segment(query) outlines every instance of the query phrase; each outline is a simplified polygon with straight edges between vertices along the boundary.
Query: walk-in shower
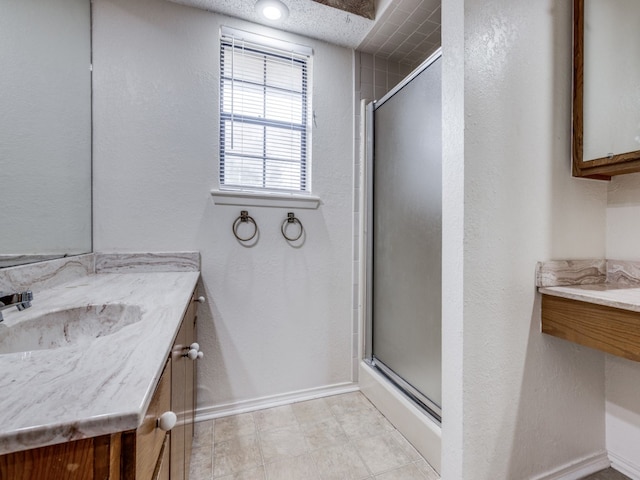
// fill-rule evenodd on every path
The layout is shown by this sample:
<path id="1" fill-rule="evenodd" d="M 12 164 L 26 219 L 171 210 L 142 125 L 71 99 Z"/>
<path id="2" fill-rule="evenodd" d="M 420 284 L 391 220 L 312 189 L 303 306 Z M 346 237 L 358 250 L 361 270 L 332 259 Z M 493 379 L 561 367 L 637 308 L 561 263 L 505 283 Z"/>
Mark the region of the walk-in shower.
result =
<path id="1" fill-rule="evenodd" d="M 439 50 L 382 99 L 367 105 L 367 156 L 365 180 L 366 197 L 365 237 L 366 267 L 364 361 L 360 368 L 362 391 L 395 423 L 408 422 L 407 428 L 415 430 L 416 425 L 423 425 L 426 430 L 412 434 L 399 425 L 395 425 L 414 443 L 422 443 L 427 452 L 420 450 L 430 462 L 439 465 L 440 447 L 439 425 L 442 419 L 441 362 L 441 338 L 442 160 L 441 55 Z M 399 408 L 405 409 L 406 413 L 398 414 Z"/>

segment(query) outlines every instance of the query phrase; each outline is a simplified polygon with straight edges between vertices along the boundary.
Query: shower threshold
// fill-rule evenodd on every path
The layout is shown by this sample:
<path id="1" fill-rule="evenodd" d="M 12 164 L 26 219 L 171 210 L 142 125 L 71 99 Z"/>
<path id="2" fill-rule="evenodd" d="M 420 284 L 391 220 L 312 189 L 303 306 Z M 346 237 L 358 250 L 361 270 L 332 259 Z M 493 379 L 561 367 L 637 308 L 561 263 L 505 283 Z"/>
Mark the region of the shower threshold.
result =
<path id="1" fill-rule="evenodd" d="M 374 356 L 370 359 L 364 359 L 367 364 L 383 376 L 390 382 L 397 387 L 399 391 L 415 404 L 419 408 L 423 410 L 428 415 L 439 425 L 441 425 L 442 417 L 441 408 L 403 379 L 381 361 Z"/>
<path id="2" fill-rule="evenodd" d="M 360 363 L 359 374 L 359 385 L 361 391 L 373 404 L 418 451 L 436 471 L 440 473 L 441 463 L 441 426 L 432 415 L 430 415 L 422 408 L 405 394 L 401 392 L 379 368 L 371 366 L 368 360 L 363 359 Z"/>

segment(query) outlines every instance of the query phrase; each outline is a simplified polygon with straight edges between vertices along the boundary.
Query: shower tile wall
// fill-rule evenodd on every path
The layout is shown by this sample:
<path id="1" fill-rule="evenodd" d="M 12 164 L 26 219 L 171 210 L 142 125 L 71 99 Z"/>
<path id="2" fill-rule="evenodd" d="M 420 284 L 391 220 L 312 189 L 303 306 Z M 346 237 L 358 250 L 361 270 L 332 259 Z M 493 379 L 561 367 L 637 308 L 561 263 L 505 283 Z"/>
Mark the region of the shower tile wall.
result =
<path id="1" fill-rule="evenodd" d="M 414 69 L 409 65 L 401 64 L 374 56 L 363 52 L 356 51 L 354 55 L 354 83 L 355 87 L 354 98 L 354 186 L 353 209 L 354 234 L 353 245 L 353 328 L 352 377 L 354 382 L 358 380 L 359 344 L 359 318 L 360 314 L 359 295 L 359 284 L 360 256 L 359 247 L 360 243 L 359 232 L 361 206 L 360 201 L 360 171 L 361 167 L 360 158 L 360 103 L 363 99 L 368 101 L 380 99 Z"/>

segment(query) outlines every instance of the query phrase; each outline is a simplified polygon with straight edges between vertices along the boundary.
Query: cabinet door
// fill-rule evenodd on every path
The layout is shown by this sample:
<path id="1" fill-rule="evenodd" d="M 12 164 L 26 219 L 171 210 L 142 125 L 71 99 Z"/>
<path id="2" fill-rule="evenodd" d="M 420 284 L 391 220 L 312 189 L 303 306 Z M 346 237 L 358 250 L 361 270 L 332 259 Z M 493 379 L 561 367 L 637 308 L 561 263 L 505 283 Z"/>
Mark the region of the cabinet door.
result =
<path id="1" fill-rule="evenodd" d="M 171 480 L 184 480 L 185 448 L 185 412 L 186 410 L 185 399 L 186 369 L 187 363 L 191 361 L 185 355 L 188 351 L 188 346 L 186 336 L 186 323 L 183 321 L 176 338 L 172 351 L 172 390 L 171 401 L 172 409 L 177 416 L 177 424 L 172 430 L 170 437 L 171 446 L 170 461 Z"/>
<path id="2" fill-rule="evenodd" d="M 190 345 L 196 341 L 195 331 L 196 313 L 197 304 L 192 297 L 176 339 L 172 352 L 172 409 L 178 417 L 178 423 L 171 433 L 171 480 L 183 480 L 188 479 L 189 473 L 195 411 L 195 371 L 197 359 L 189 359 L 186 355 L 189 350 Z"/>
<path id="3" fill-rule="evenodd" d="M 167 435 L 165 439 L 161 453 L 157 463 L 155 472 L 152 480 L 170 480 L 170 435 Z"/>
<path id="4" fill-rule="evenodd" d="M 196 371 L 199 359 L 186 362 L 185 405 L 186 405 L 185 418 L 185 479 L 189 479 L 190 463 L 194 431 L 194 427 L 196 404 Z M 197 318 L 197 305 L 199 304 L 192 300 L 185 319 L 186 327 L 186 337 L 189 344 L 197 342 L 196 328 Z"/>
<path id="5" fill-rule="evenodd" d="M 149 480 L 153 478 L 153 474 L 166 438 L 167 434 L 157 426 L 157 419 L 164 413 L 170 410 L 170 392 L 172 376 L 172 366 L 167 363 L 155 391 L 142 423 L 135 433 L 135 476 L 136 480 Z"/>

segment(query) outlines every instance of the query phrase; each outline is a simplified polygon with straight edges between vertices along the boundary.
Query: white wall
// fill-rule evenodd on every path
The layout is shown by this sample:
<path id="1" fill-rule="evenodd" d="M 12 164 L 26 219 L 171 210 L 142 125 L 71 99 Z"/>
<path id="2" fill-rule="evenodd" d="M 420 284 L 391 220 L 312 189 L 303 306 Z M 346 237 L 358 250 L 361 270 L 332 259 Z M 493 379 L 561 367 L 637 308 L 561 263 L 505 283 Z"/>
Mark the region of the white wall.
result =
<path id="1" fill-rule="evenodd" d="M 353 107 L 352 51 L 343 48 L 259 27 L 237 20 L 159 0 L 98 0 L 94 2 L 94 202 L 95 251 L 133 251 L 200 250 L 202 257 L 202 281 L 208 302 L 199 314 L 199 337 L 206 355 L 199 368 L 199 406 L 205 411 L 215 413 L 229 404 L 244 405 L 265 397 L 276 396 L 352 382 L 352 283 Z M 309 45 L 314 48 L 313 69 L 313 193 L 323 198 L 318 210 L 295 210 L 306 229 L 307 240 L 303 247 L 295 250 L 282 239 L 279 229 L 288 209 L 248 207 L 260 227 L 260 240 L 253 249 L 238 244 L 230 228 L 242 207 L 214 205 L 209 191 L 214 187 L 218 163 L 218 31 L 223 24 Z"/>
<path id="2" fill-rule="evenodd" d="M 606 356 L 606 434 L 607 448 L 610 453 L 615 467 L 628 474 L 635 473 L 634 478 L 640 478 L 640 363 L 612 356 Z M 640 173 L 613 177 L 608 187 L 607 222 L 607 247 L 606 257 L 612 259 L 640 261 L 640 189 Z"/>
<path id="3" fill-rule="evenodd" d="M 604 451 L 604 355 L 540 333 L 540 301 L 534 285 L 535 261 L 557 258 L 603 257 L 605 252 L 606 183 L 570 177 L 571 2 L 512 0 L 452 0 L 443 3 L 444 98 L 443 307 L 443 479 L 529 479 Z"/>

